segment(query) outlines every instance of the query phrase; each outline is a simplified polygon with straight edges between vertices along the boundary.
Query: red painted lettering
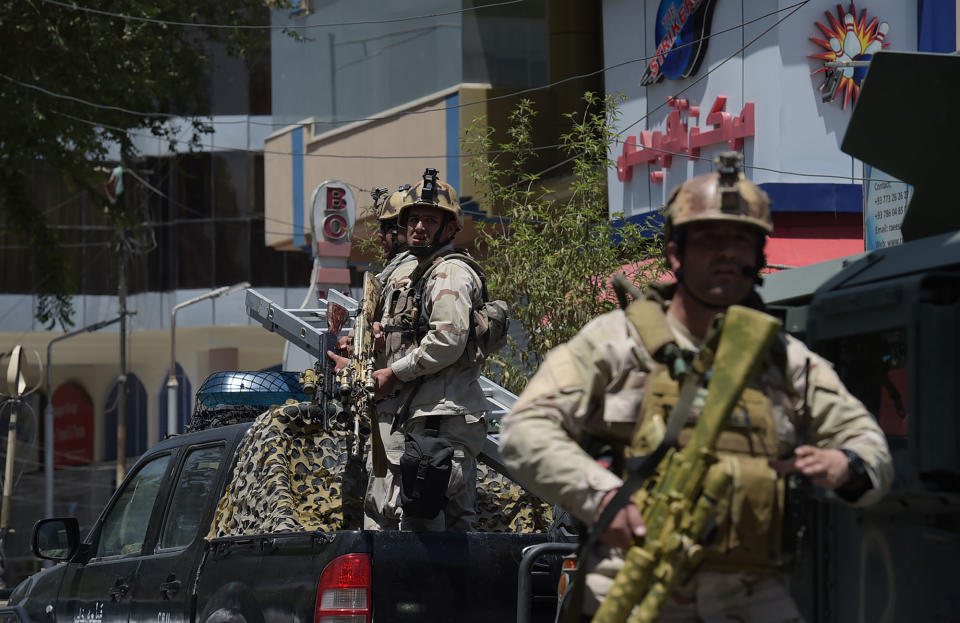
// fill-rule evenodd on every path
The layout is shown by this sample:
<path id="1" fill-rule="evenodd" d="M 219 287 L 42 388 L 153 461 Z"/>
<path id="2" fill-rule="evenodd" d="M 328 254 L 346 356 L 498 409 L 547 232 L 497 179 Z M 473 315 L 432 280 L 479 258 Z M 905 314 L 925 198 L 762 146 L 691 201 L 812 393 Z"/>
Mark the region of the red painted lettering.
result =
<path id="1" fill-rule="evenodd" d="M 343 188 L 327 187 L 326 191 L 327 195 L 327 201 L 326 206 L 327 210 L 341 210 L 346 207 L 346 203 L 344 200 L 345 192 Z"/>
<path id="2" fill-rule="evenodd" d="M 328 240 L 338 240 L 344 238 L 347 234 L 349 226 L 347 220 L 340 214 L 329 214 L 324 218 L 323 225 L 324 233 Z"/>

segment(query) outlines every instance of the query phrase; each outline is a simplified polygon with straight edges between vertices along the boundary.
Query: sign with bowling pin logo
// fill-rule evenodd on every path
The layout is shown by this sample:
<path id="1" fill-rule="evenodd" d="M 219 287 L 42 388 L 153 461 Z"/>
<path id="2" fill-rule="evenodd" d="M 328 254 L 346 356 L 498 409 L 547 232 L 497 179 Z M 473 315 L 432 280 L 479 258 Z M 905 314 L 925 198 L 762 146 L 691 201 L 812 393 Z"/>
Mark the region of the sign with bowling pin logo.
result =
<path id="1" fill-rule="evenodd" d="M 890 44 L 886 40 L 889 29 L 889 23 L 880 21 L 876 16 L 868 20 L 867 10 L 863 9 L 858 13 L 853 1 L 846 10 L 842 5 L 837 5 L 836 15 L 825 10 L 826 23 L 814 22 L 825 38 L 811 36 L 809 40 L 826 50 L 809 56 L 825 63 L 813 73 L 824 73 L 824 80 L 819 89 L 824 92 L 824 101 L 840 100 L 845 110 L 851 102 L 856 101 L 867 68 L 850 66 L 828 67 L 826 63 L 854 61 L 869 61 L 875 52 L 887 48 Z"/>

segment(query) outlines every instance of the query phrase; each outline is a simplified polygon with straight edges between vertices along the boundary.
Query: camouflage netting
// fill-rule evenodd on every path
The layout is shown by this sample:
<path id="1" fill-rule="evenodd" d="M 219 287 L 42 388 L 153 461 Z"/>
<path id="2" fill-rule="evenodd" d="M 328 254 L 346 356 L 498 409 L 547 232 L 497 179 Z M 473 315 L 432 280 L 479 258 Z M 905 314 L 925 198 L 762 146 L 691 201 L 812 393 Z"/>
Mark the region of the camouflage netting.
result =
<path id="1" fill-rule="evenodd" d="M 477 502 L 477 517 L 476 530 L 482 532 L 527 533 L 546 531 L 553 518 L 552 507 L 524 489 L 517 483 L 481 462 L 478 466 Z"/>
<path id="2" fill-rule="evenodd" d="M 290 401 L 285 405 L 271 408 L 256 418 L 238 450 L 238 459 L 232 479 L 218 505 L 208 538 L 280 532 L 353 529 L 362 527 L 362 500 L 365 488 L 366 473 L 361 460 L 354 451 L 355 439 L 352 433 L 337 430 L 329 431 L 322 427 L 319 408 L 314 404 Z M 477 505 L 478 512 L 477 530 L 484 532 L 537 532 L 546 530 L 552 519 L 551 507 L 490 467 L 480 463 L 478 470 Z"/>
<path id="3" fill-rule="evenodd" d="M 271 408 L 254 421 L 238 452 L 238 459 L 232 479 L 218 505 L 208 538 L 249 534 L 300 531 L 334 531 L 344 527 L 359 528 L 362 523 L 362 499 L 365 475 L 357 457 L 352 451 L 353 435 L 345 432 L 323 430 L 319 406 L 309 403 L 294 403 Z M 341 495 L 345 488 L 349 495 Z"/>

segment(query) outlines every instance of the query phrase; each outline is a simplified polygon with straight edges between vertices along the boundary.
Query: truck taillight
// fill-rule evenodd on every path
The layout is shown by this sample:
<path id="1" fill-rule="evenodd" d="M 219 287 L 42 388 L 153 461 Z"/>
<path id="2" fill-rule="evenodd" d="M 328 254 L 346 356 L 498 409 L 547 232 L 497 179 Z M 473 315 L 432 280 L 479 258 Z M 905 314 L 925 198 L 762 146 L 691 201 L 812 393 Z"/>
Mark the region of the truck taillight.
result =
<path id="1" fill-rule="evenodd" d="M 577 555 L 569 555 L 563 557 L 561 574 L 558 583 L 558 598 L 562 598 L 564 596 L 571 581 L 571 575 L 576 571 L 577 565 Z"/>
<path id="2" fill-rule="evenodd" d="M 315 610 L 315 623 L 371 623 L 371 571 L 370 556 L 366 554 L 347 554 L 336 558 L 327 564 L 321 575 L 318 585 Z"/>

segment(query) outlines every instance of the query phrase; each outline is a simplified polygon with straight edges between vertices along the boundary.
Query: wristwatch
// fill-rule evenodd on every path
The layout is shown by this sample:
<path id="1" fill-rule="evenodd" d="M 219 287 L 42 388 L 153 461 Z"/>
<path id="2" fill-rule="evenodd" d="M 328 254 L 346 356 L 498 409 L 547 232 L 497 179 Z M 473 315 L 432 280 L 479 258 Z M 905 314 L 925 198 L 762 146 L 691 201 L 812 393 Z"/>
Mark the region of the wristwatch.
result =
<path id="1" fill-rule="evenodd" d="M 840 451 L 847 457 L 848 463 L 849 479 L 840 487 L 835 491 L 842 497 L 850 501 L 855 501 L 873 486 L 872 482 L 868 473 L 863 459 L 854 451 L 846 448 L 840 448 Z"/>

